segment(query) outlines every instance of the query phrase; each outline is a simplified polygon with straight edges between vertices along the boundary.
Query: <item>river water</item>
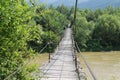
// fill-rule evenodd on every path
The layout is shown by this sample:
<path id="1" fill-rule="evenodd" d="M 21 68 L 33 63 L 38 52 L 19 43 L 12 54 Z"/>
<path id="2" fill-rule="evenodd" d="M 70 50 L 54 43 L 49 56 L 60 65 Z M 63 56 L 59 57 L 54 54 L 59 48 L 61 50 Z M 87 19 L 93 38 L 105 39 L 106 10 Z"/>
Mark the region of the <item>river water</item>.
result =
<path id="1" fill-rule="evenodd" d="M 112 51 L 110 52 L 84 52 L 82 53 L 87 61 L 89 65 L 93 71 L 98 80 L 120 80 L 120 51 Z M 93 80 L 86 66 L 85 65 L 85 64 L 81 58 L 81 57 L 82 56 L 78 55 L 80 59 L 83 70 L 86 74 L 87 78 L 87 80 Z"/>

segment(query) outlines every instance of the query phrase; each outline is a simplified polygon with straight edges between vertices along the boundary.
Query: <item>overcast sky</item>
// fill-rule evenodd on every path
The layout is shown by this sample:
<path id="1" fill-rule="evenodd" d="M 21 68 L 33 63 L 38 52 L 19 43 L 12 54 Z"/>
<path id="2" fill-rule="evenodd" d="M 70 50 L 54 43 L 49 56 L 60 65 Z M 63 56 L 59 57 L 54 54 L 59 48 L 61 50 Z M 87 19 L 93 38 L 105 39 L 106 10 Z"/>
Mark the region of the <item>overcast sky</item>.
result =
<path id="1" fill-rule="evenodd" d="M 92 9 L 105 8 L 108 6 L 115 6 L 113 7 L 118 8 L 120 5 L 120 0 L 78 0 L 78 7 L 83 9 L 87 9 L 85 8 L 89 9 L 87 8 Z M 50 4 L 54 4 L 52 5 L 55 6 L 55 7 L 59 5 L 63 4 L 68 7 L 70 7 L 76 4 L 75 3 L 76 0 L 31 0 L 34 1 L 36 5 L 41 3 L 45 3 L 48 7 Z M 27 0 L 28 4 L 30 0 Z"/>
<path id="2" fill-rule="evenodd" d="M 35 2 L 37 4 L 41 3 L 50 4 L 54 4 L 56 1 L 58 3 L 59 1 L 61 5 L 62 2 L 63 4 L 67 2 L 70 4 L 68 5 L 74 5 L 74 4 L 76 0 L 33 0 L 33 2 Z M 91 0 L 78 0 L 78 4 L 86 2 Z M 28 2 L 31 0 L 26 0 Z"/>
<path id="3" fill-rule="evenodd" d="M 39 0 L 42 2 L 49 3 L 53 3 L 57 1 L 61 1 L 59 0 Z M 78 0 L 78 3 L 81 3 L 89 1 L 90 0 Z M 74 0 L 65 0 L 69 2 L 69 1 L 73 1 L 74 3 Z"/>

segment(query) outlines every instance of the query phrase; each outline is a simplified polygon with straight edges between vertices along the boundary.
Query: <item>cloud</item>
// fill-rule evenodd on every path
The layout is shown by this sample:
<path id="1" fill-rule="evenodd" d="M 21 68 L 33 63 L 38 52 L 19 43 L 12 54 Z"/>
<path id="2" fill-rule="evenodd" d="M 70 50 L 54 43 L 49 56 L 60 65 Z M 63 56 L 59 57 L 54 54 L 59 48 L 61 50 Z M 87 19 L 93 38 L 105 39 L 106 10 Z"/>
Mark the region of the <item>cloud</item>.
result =
<path id="1" fill-rule="evenodd" d="M 59 2 L 59 0 L 41 0 L 39 1 L 44 2 L 50 4 L 51 4 L 55 2 Z M 82 3 L 90 1 L 91 0 L 78 0 L 78 3 Z M 75 0 L 66 0 L 67 3 L 67 1 L 70 2 L 75 2 Z"/>
<path id="2" fill-rule="evenodd" d="M 74 5 L 76 0 L 40 0 L 41 3 L 44 3 L 48 5 L 52 4 L 57 6 L 58 5 L 63 4 L 67 6 L 73 6 Z M 78 4 L 80 4 L 85 3 L 91 1 L 89 0 L 78 0 Z"/>
<path id="3" fill-rule="evenodd" d="M 40 0 L 40 2 L 42 2 L 46 3 L 51 4 L 59 0 Z"/>
<path id="4" fill-rule="evenodd" d="M 78 3 L 82 3 L 90 1 L 91 0 L 78 0 Z"/>

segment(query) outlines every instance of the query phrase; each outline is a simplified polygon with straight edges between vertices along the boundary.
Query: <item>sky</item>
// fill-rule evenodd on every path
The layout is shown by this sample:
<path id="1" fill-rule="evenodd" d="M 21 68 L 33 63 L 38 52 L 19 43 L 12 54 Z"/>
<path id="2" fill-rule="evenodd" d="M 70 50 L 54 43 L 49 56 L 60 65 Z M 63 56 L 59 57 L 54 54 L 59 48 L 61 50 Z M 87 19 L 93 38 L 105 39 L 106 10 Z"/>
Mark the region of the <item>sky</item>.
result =
<path id="1" fill-rule="evenodd" d="M 60 1 L 58 0 L 40 0 L 40 2 L 42 2 L 49 3 L 49 4 L 53 3 L 57 1 Z M 78 3 L 81 3 L 89 1 L 90 0 L 78 0 Z M 74 1 L 72 0 L 66 0 L 69 2 L 70 1 Z"/>
<path id="2" fill-rule="evenodd" d="M 39 4 L 39 3 L 52 4 L 56 2 L 70 2 L 72 3 L 68 3 L 72 5 L 74 4 L 76 0 L 65 0 L 67 1 L 63 0 L 33 0 L 34 2 Z M 89 0 L 78 0 L 78 5 L 79 3 L 83 3 L 89 1 L 91 0 Z M 27 0 L 28 3 L 30 0 Z"/>
<path id="3" fill-rule="evenodd" d="M 91 1 L 89 0 L 78 0 L 78 3 L 81 3 Z"/>
<path id="4" fill-rule="evenodd" d="M 108 6 L 114 6 L 116 8 L 120 6 L 120 0 L 78 0 L 78 7 L 84 9 L 88 8 L 91 9 L 104 8 Z M 68 7 L 74 6 L 75 5 L 75 1 L 77 0 L 33 0 L 36 4 L 45 3 L 48 7 L 50 4 L 54 4 L 52 5 L 55 6 L 55 7 L 59 5 L 63 4 Z M 29 0 L 26 1 L 29 2 Z"/>

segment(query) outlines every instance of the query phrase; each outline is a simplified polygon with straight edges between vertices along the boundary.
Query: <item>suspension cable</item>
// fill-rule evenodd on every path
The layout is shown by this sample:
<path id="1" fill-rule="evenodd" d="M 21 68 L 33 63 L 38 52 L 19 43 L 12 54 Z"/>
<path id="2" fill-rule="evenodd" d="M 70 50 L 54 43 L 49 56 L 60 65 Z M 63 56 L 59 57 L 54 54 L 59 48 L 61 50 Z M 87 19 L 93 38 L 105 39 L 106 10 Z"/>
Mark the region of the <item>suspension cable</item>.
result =
<path id="1" fill-rule="evenodd" d="M 48 42 L 40 51 L 39 53 L 43 52 L 43 50 L 48 46 Z"/>
<path id="2" fill-rule="evenodd" d="M 4 79 L 2 80 L 7 80 L 12 76 L 18 72 L 23 68 L 27 66 L 30 62 L 30 60 L 23 65 L 24 66 L 20 66 L 17 68 L 18 69 L 14 71 L 10 74 Z M 41 53 L 48 45 L 47 43 L 40 51 L 39 53 Z M 35 59 L 34 57 L 33 60 Z"/>
<path id="3" fill-rule="evenodd" d="M 94 80 L 98 80 L 97 79 L 95 75 L 90 67 L 87 62 L 85 58 L 81 52 L 79 47 L 76 41 L 75 45 L 76 43 L 76 47 L 82 58 L 85 63 L 85 64 L 87 67 Z"/>

